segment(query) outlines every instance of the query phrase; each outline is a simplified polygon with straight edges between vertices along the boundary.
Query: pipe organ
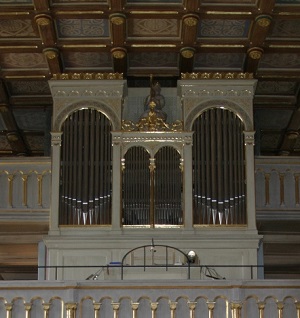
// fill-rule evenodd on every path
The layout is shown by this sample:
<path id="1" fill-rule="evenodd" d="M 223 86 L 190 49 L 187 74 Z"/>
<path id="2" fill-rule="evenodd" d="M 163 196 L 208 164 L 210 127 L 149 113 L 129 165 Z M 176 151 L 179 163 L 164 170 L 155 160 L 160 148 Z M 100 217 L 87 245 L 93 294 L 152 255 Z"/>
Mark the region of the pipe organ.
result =
<path id="1" fill-rule="evenodd" d="M 259 237 L 256 231 L 254 173 L 254 138 L 252 101 L 255 82 L 248 74 L 193 74 L 183 74 L 176 87 L 166 90 L 164 106 L 152 104 L 157 100 L 153 94 L 165 94 L 151 90 L 147 112 L 144 107 L 145 97 L 149 95 L 149 88 L 127 88 L 126 83 L 119 74 L 63 74 L 55 76 L 49 83 L 53 99 L 52 170 L 50 228 L 48 236 L 44 238 L 47 251 L 47 265 L 62 266 L 104 265 L 120 260 L 126 251 L 147 243 L 154 237 L 160 242 L 184 250 L 193 249 L 203 264 L 256 265 Z M 62 269 L 57 274 L 50 270 L 47 276 L 50 280 L 56 276 L 62 279 L 78 278 L 78 268 L 65 273 Z M 236 271 L 226 267 L 220 274 L 225 278 L 236 277 Z M 166 115 L 174 110 L 175 117 L 169 116 L 175 123 L 166 122 Z M 249 278 L 249 271 L 241 270 L 238 277 Z M 91 274 L 86 267 L 80 274 L 84 278 Z"/>
<path id="2" fill-rule="evenodd" d="M 122 190 L 123 196 L 122 200 L 123 204 L 123 216 L 122 220 L 124 225 L 141 225 L 151 227 L 182 225 L 183 221 L 182 212 L 182 173 L 180 165 L 181 163 L 180 155 L 173 147 L 164 147 L 160 148 L 152 160 L 144 147 L 132 147 L 127 152 L 123 161 L 123 177 Z"/>
<path id="3" fill-rule="evenodd" d="M 244 126 L 239 117 L 232 112 L 222 108 L 213 108 L 204 112 L 196 118 L 193 124 L 193 190 L 194 212 L 194 224 L 210 224 L 215 225 L 246 224 L 245 186 L 244 148 L 243 135 Z"/>
<path id="4" fill-rule="evenodd" d="M 87 108 L 75 111 L 68 116 L 62 127 L 63 134 L 62 139 L 60 187 L 60 225 L 105 225 L 111 223 L 111 174 L 112 170 L 111 163 L 111 125 L 107 117 L 99 111 Z"/>

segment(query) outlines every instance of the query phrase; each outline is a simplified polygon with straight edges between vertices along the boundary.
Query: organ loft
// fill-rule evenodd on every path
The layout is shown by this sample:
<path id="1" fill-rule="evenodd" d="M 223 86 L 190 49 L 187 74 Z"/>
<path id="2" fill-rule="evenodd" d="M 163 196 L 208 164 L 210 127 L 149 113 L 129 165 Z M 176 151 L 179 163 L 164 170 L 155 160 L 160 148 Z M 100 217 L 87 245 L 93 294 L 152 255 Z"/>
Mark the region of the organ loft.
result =
<path id="1" fill-rule="evenodd" d="M 66 266 L 55 271 L 50 268 L 45 274 L 47 279 L 85 279 L 91 272 L 88 266 L 101 266 L 122 261 L 123 256 L 132 249 L 154 242 L 158 245 L 171 246 L 187 254 L 191 249 L 197 256 L 197 264 L 224 265 L 256 265 L 259 241 L 255 221 L 254 163 L 253 96 L 256 81 L 248 73 L 202 73 L 182 74 L 176 88 L 165 88 L 150 80 L 150 87 L 136 88 L 128 87 L 121 74 L 57 74 L 49 83 L 53 99 L 52 140 L 52 185 L 50 230 L 44 241 L 46 266 Z M 143 257 L 136 251 L 126 262 L 127 268 L 124 274 L 133 275 L 137 279 L 145 279 L 145 271 L 130 272 L 130 265 L 138 265 L 148 261 L 159 265 L 165 257 L 170 264 L 185 264 L 184 257 L 173 252 L 166 256 L 164 249 L 157 249 L 153 262 L 153 253 Z M 253 274 L 245 267 L 236 268 L 226 267 L 219 270 L 222 277 L 248 279 Z M 171 273 L 162 268 L 155 272 L 155 278 L 166 277 Z M 117 268 L 109 278 L 119 278 Z M 192 277 L 199 278 L 199 274 L 191 272 Z M 67 266 L 78 266 L 83 268 L 71 269 Z"/>

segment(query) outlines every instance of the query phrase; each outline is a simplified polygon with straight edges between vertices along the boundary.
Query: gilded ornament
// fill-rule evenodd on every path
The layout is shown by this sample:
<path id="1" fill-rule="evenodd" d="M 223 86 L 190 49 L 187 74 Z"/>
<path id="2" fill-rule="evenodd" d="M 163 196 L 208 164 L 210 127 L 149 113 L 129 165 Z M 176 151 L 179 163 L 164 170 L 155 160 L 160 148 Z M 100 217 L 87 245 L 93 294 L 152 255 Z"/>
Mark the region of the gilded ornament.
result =
<path id="1" fill-rule="evenodd" d="M 262 27 L 268 27 L 271 23 L 271 17 L 269 16 L 258 16 L 256 20 L 259 26 Z"/>
<path id="2" fill-rule="evenodd" d="M 52 80 L 76 80 L 80 79 L 91 80 L 116 80 L 123 79 L 123 73 L 55 73 L 57 74 L 53 74 Z"/>
<path id="3" fill-rule="evenodd" d="M 192 58 L 194 55 L 194 51 L 196 51 L 192 48 L 182 48 L 184 49 L 180 49 L 182 50 L 180 51 L 182 56 L 185 58 Z"/>
<path id="4" fill-rule="evenodd" d="M 110 18 L 111 23 L 115 25 L 120 25 L 124 24 L 125 20 L 125 16 L 120 14 L 115 14 L 117 15 L 111 15 Z"/>
<path id="5" fill-rule="evenodd" d="M 51 60 L 56 58 L 58 56 L 58 52 L 54 49 L 45 49 L 47 50 L 43 50 L 43 52 L 47 59 Z"/>
<path id="6" fill-rule="evenodd" d="M 206 72 L 202 73 L 196 73 L 192 72 L 194 73 L 181 73 L 181 79 L 187 79 L 189 80 L 194 79 L 198 80 L 199 79 L 252 79 L 253 77 L 253 73 L 236 73 L 238 72 L 222 73 L 219 72 L 213 73 Z"/>
<path id="7" fill-rule="evenodd" d="M 46 26 L 50 24 L 51 22 L 51 17 L 46 15 L 39 15 L 41 16 L 37 16 L 36 19 L 36 23 L 40 26 Z"/>
<path id="8" fill-rule="evenodd" d="M 185 25 L 190 27 L 195 26 L 197 25 L 198 21 L 198 17 L 194 16 L 186 16 L 188 17 L 183 17 L 183 21 Z"/>
<path id="9" fill-rule="evenodd" d="M 299 135 L 299 132 L 297 131 L 288 131 L 287 134 L 288 139 L 293 140 L 297 139 Z"/>
<path id="10" fill-rule="evenodd" d="M 119 59 L 123 59 L 125 57 L 126 53 L 124 50 L 116 50 L 112 52 L 113 58 Z"/>
<path id="11" fill-rule="evenodd" d="M 261 49 L 257 49 L 256 48 L 252 49 L 248 51 L 249 57 L 255 60 L 259 59 L 262 57 L 263 51 Z"/>
<path id="12" fill-rule="evenodd" d="M 15 133 L 8 133 L 7 136 L 8 141 L 13 142 L 15 142 L 19 140 L 19 138 L 17 134 Z"/>

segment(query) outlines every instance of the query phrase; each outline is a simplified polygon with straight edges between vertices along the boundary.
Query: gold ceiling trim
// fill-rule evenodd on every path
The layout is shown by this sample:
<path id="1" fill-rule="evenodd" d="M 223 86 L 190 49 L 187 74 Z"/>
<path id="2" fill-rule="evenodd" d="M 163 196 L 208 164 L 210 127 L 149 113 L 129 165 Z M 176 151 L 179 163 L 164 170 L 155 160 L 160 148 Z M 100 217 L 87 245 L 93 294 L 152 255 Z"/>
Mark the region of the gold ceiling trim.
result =
<path id="1" fill-rule="evenodd" d="M 297 16 L 300 15 L 300 12 L 298 12 L 292 11 L 294 12 L 279 12 L 278 15 L 293 16 L 293 15 Z"/>
<path id="2" fill-rule="evenodd" d="M 272 48 L 286 48 L 284 49 L 289 48 L 300 48 L 300 45 L 282 45 L 272 44 L 267 47 Z"/>
<path id="3" fill-rule="evenodd" d="M 201 44 L 200 47 L 205 48 L 243 48 L 246 46 L 242 44 Z"/>
<path id="4" fill-rule="evenodd" d="M 196 79 L 194 80 L 201 79 L 253 79 L 253 73 L 247 73 L 229 72 L 206 72 L 202 73 L 181 73 L 181 79 Z"/>
<path id="5" fill-rule="evenodd" d="M 59 15 L 77 15 L 94 14 L 104 14 L 104 11 L 99 10 L 97 11 L 57 11 L 56 14 Z"/>
<path id="6" fill-rule="evenodd" d="M 155 48 L 159 47 L 157 48 L 172 48 L 177 46 L 174 44 L 132 44 L 131 47 L 142 48 L 151 48 L 151 47 Z"/>
<path id="7" fill-rule="evenodd" d="M 22 45 L 18 46 L 0 46 L 0 49 L 37 49 L 38 47 L 38 46 Z"/>
<path id="8" fill-rule="evenodd" d="M 252 12 L 236 12 L 220 11 L 207 11 L 206 13 L 210 15 L 252 15 Z"/>
<path id="9" fill-rule="evenodd" d="M 123 79 L 123 73 L 56 73 L 58 74 L 53 74 L 52 80 L 116 80 Z"/>
<path id="10" fill-rule="evenodd" d="M 138 10 L 140 11 L 130 11 L 130 14 L 154 14 L 161 15 L 170 14 L 177 15 L 180 13 L 177 11 L 142 11 Z"/>
<path id="11" fill-rule="evenodd" d="M 44 75 L 20 75 L 16 76 L 18 75 L 14 76 L 12 75 L 8 75 L 4 77 L 7 79 L 27 79 L 31 78 L 29 79 L 42 78 L 46 78 L 46 76 Z"/>
<path id="12" fill-rule="evenodd" d="M 24 15 L 28 15 L 31 13 L 29 12 L 25 11 L 27 12 L 0 12 L 0 16 L 15 16 Z"/>
<path id="13" fill-rule="evenodd" d="M 104 44 L 103 44 L 65 44 L 61 46 L 64 48 L 104 48 L 108 46 Z"/>

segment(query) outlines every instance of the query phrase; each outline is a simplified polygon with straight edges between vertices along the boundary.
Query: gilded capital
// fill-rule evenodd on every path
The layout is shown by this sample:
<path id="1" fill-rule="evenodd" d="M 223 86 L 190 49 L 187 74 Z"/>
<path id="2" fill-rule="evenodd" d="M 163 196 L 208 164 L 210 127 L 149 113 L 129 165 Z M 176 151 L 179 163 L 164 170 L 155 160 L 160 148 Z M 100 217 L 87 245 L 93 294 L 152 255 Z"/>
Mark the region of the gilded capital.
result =
<path id="1" fill-rule="evenodd" d="M 192 58 L 194 56 L 194 52 L 195 52 L 194 48 L 182 48 L 180 52 L 183 57 L 186 58 Z"/>
<path id="2" fill-rule="evenodd" d="M 272 18 L 271 16 L 267 15 L 260 15 L 262 16 L 258 16 L 256 19 L 257 24 L 261 27 L 267 27 L 271 24 Z"/>
<path id="3" fill-rule="evenodd" d="M 197 15 L 187 15 L 183 17 L 183 21 L 186 26 L 192 27 L 197 25 L 199 19 Z"/>
<path id="4" fill-rule="evenodd" d="M 262 49 L 258 47 L 253 47 L 255 48 L 252 48 L 248 50 L 248 54 L 251 59 L 257 60 L 261 58 L 263 53 L 263 49 Z"/>
<path id="5" fill-rule="evenodd" d="M 46 48 L 48 49 L 45 49 L 44 48 L 43 53 L 46 57 L 46 58 L 50 60 L 54 59 L 58 56 L 58 52 L 57 49 L 51 48 Z"/>
<path id="6" fill-rule="evenodd" d="M 118 47 L 119 48 L 115 48 L 111 50 L 111 51 L 113 58 L 119 59 L 123 59 L 126 55 L 127 53 L 126 49 Z"/>
<path id="7" fill-rule="evenodd" d="M 38 14 L 35 18 L 36 23 L 40 26 L 46 26 L 50 24 L 52 19 L 51 18 L 50 16 L 43 14 L 39 15 Z"/>
<path id="8" fill-rule="evenodd" d="M 124 24 L 126 20 L 126 16 L 124 14 L 118 13 L 114 13 L 109 16 L 111 23 L 115 25 L 120 25 Z"/>

